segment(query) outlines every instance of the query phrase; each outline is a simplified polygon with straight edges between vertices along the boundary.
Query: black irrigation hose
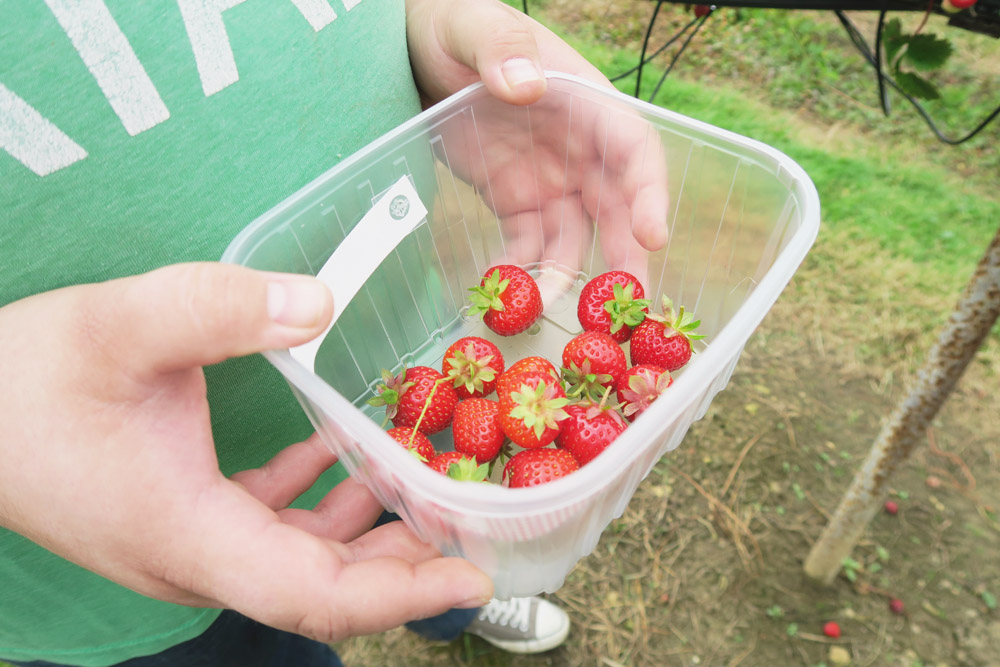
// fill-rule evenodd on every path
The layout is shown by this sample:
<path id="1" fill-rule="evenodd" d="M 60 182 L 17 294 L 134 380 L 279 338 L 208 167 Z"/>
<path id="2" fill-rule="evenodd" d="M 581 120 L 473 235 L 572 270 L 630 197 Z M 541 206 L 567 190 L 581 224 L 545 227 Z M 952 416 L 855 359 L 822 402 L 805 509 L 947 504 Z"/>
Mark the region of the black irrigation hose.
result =
<path id="1" fill-rule="evenodd" d="M 640 95 L 640 89 L 642 78 L 642 70 L 646 60 L 646 52 L 656 18 L 662 5 L 665 0 L 658 0 L 647 28 L 643 43 L 638 65 L 635 69 L 637 76 L 634 96 L 638 99 Z"/>
<path id="2" fill-rule="evenodd" d="M 834 12 L 854 45 L 868 63 L 875 70 L 880 104 L 884 114 L 889 116 L 891 109 L 887 86 L 894 90 L 910 103 L 940 141 L 950 145 L 959 145 L 973 138 L 1000 115 L 1000 105 L 964 136 L 956 139 L 946 136 L 938 127 L 929 113 L 916 99 L 901 89 L 899 85 L 884 72 L 882 57 L 882 39 L 887 11 L 884 4 L 880 11 L 873 54 L 863 36 L 851 20 L 839 8 Z M 637 71 L 637 77 L 634 97 L 639 98 L 643 67 L 676 41 L 694 26 L 693 30 L 676 53 L 667 69 L 658 82 L 650 99 L 654 99 L 679 58 L 711 13 L 692 20 L 663 45 L 650 55 L 646 55 L 655 21 L 662 5 L 667 0 L 658 0 L 645 35 L 638 65 L 609 79 L 615 82 Z M 524 14 L 528 13 L 527 0 L 522 0 Z"/>
<path id="3" fill-rule="evenodd" d="M 877 26 L 875 48 L 875 67 L 880 104 L 885 116 L 889 117 L 891 108 L 888 93 L 885 87 L 885 81 L 882 75 L 883 70 L 882 63 L 882 42 L 885 18 L 887 11 L 884 9 L 880 11 Z"/>
<path id="4" fill-rule="evenodd" d="M 711 14 L 713 10 L 710 9 L 708 13 L 699 18 L 695 19 L 696 24 L 693 30 L 675 54 L 666 70 L 661 77 L 648 101 L 652 103 L 657 94 L 678 60 L 697 33 Z"/>
<path id="5" fill-rule="evenodd" d="M 963 137 L 956 139 L 948 137 L 939 129 L 930 115 L 918 101 L 900 88 L 895 81 L 884 73 L 881 67 L 881 58 L 872 53 L 858 29 L 842 11 L 835 10 L 836 15 L 847 32 L 849 37 L 866 61 L 876 69 L 876 74 L 881 85 L 887 84 L 903 96 L 915 109 L 939 140 L 950 145 L 958 145 L 971 139 L 984 129 L 987 125 L 1000 115 L 1000 105 L 975 127 Z M 876 35 L 876 45 L 881 46 L 881 34 Z M 879 34 L 882 29 L 881 20 L 879 26 Z"/>
<path id="6" fill-rule="evenodd" d="M 692 20 L 665 43 L 654 52 L 648 56 L 641 59 L 642 64 L 648 64 L 666 49 L 672 45 L 694 25 L 701 19 L 696 18 Z M 642 68 L 639 64 L 630 69 L 619 74 L 609 79 L 612 82 L 620 80 Z M 643 52 L 645 52 L 647 45 L 644 41 Z"/>

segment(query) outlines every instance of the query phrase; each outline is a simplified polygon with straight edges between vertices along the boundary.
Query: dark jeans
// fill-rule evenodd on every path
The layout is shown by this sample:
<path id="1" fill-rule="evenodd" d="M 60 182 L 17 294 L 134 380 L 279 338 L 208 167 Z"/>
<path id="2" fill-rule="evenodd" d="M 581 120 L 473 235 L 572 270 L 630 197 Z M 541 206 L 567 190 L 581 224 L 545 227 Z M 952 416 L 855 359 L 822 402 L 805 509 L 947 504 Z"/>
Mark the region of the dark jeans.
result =
<path id="1" fill-rule="evenodd" d="M 407 623 L 405 627 L 423 637 L 430 640 L 451 641 L 459 637 L 474 619 L 479 610 L 475 609 L 452 609 L 440 615 L 426 619 Z M 384 511 L 376 522 L 375 527 L 394 521 L 400 520 L 398 515 Z"/>
<path id="2" fill-rule="evenodd" d="M 201 635 L 154 655 L 136 658 L 120 663 L 117 667 L 341 667 L 341 662 L 334 651 L 325 644 L 302 636 L 269 627 L 230 610 L 225 610 L 213 624 Z M 7 660 L 10 664 L 27 667 L 55 667 L 54 663 L 41 661 L 16 662 Z"/>
<path id="3" fill-rule="evenodd" d="M 269 627 L 231 610 L 225 610 L 213 624 L 201 635 L 157 654 L 133 659 L 120 663 L 115 667 L 342 667 L 342 663 L 334 651 L 327 645 L 298 635 Z M 478 609 L 453 609 L 436 617 L 408 623 L 406 628 L 430 640 L 450 641 L 459 637 L 476 616 Z M 53 663 L 42 661 L 20 662 L 4 659 L 13 665 L 27 667 L 61 667 Z M 383 513 L 375 526 L 399 519 L 395 514 Z"/>

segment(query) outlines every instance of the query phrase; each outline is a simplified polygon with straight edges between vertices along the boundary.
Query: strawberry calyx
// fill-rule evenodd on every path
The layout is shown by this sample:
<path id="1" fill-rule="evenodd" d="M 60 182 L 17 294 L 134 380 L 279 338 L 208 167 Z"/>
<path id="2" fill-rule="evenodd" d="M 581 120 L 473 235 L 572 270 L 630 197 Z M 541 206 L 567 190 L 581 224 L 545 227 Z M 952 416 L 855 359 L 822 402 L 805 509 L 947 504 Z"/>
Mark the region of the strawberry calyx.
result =
<path id="1" fill-rule="evenodd" d="M 650 313 L 645 316 L 664 325 L 664 337 L 671 338 L 680 335 L 691 341 L 705 339 L 705 335 L 693 333 L 701 324 L 700 320 L 695 320 L 690 312 L 685 312 L 683 305 L 675 312 L 672 300 L 665 294 L 662 298 L 663 315 L 659 315 Z"/>
<path id="2" fill-rule="evenodd" d="M 563 380 L 566 384 L 566 394 L 570 397 L 582 396 L 582 397 L 598 399 L 604 391 L 614 380 L 613 376 L 605 373 L 599 374 L 591 372 L 591 362 L 588 358 L 583 360 L 582 365 L 578 366 L 575 362 L 571 362 L 570 367 L 562 369 Z"/>
<path id="3" fill-rule="evenodd" d="M 625 326 L 633 328 L 642 322 L 646 315 L 645 311 L 650 305 L 650 299 L 634 299 L 634 293 L 635 285 L 630 282 L 624 286 L 619 283 L 613 284 L 613 298 L 605 302 L 604 309 L 609 314 L 611 322 L 610 333 L 616 333 Z"/>
<path id="4" fill-rule="evenodd" d="M 558 428 L 558 422 L 569 417 L 563 408 L 571 402 L 569 398 L 557 396 L 555 387 L 546 382 L 541 382 L 535 387 L 522 383 L 519 391 L 512 392 L 511 398 L 515 405 L 509 413 L 512 418 L 521 420 L 526 427 L 533 430 L 536 438 L 540 438 L 547 428 L 554 429 Z"/>
<path id="5" fill-rule="evenodd" d="M 592 420 L 605 413 L 609 415 L 615 423 L 624 428 L 627 425 L 620 412 L 621 404 L 616 403 L 608 404 L 607 402 L 611 392 L 611 388 L 609 385 L 605 390 L 599 401 L 587 400 L 579 403 L 581 406 L 586 408 L 584 415 L 588 420 Z"/>
<path id="6" fill-rule="evenodd" d="M 386 407 L 386 412 L 384 426 L 396 415 L 401 396 L 416 383 L 405 381 L 406 371 L 405 367 L 395 376 L 388 370 L 382 369 L 381 374 L 382 382 L 376 388 L 376 395 L 368 400 L 366 404 L 376 407 Z"/>
<path id="7" fill-rule="evenodd" d="M 490 310 L 502 311 L 506 309 L 500 297 L 510 284 L 510 279 L 501 279 L 499 268 L 483 279 L 482 284 L 467 289 L 471 292 L 469 315 L 482 317 Z"/>
<path id="8" fill-rule="evenodd" d="M 657 397 L 664 392 L 672 382 L 672 378 L 669 372 L 664 371 L 656 377 L 655 382 L 650 382 L 650 373 L 639 373 L 629 377 L 627 387 L 622 389 L 621 396 L 625 402 L 623 412 L 626 417 L 638 414 L 648 408 Z"/>
<path id="9" fill-rule="evenodd" d="M 457 350 L 445 360 L 451 367 L 446 374 L 456 389 L 464 386 L 469 393 L 482 392 L 484 388 L 484 383 L 493 381 L 496 377 L 496 370 L 489 365 L 495 358 L 492 354 L 477 358 L 475 354 L 474 344 L 470 342 L 464 351 Z"/>
<path id="10" fill-rule="evenodd" d="M 448 466 L 446 476 L 452 479 L 459 481 L 486 482 L 489 472 L 489 465 L 486 463 L 479 464 L 475 457 L 460 456 L 457 460 L 451 462 Z"/>
<path id="11" fill-rule="evenodd" d="M 506 436 L 497 456 L 489 464 L 490 467 L 489 474 L 492 475 L 494 468 L 497 466 L 505 467 L 507 462 L 513 457 L 514 453 L 511 441 Z"/>

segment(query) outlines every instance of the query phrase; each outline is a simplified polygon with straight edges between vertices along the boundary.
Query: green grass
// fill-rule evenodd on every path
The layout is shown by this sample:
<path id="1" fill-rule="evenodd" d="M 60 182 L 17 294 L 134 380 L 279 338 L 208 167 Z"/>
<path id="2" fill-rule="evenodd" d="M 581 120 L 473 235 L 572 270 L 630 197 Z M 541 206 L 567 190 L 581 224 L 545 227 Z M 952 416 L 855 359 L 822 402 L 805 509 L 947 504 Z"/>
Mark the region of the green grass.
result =
<path id="1" fill-rule="evenodd" d="M 820 194 L 824 224 L 847 228 L 859 238 L 877 239 L 886 250 L 947 271 L 962 269 L 977 258 L 1000 222 L 1000 202 L 967 185 L 962 178 L 929 162 L 903 163 L 878 155 L 842 154 L 810 145 L 796 136 L 795 125 L 786 113 L 776 114 L 750 103 L 737 93 L 669 78 L 656 102 L 675 111 L 759 140 L 786 153 L 806 170 Z"/>

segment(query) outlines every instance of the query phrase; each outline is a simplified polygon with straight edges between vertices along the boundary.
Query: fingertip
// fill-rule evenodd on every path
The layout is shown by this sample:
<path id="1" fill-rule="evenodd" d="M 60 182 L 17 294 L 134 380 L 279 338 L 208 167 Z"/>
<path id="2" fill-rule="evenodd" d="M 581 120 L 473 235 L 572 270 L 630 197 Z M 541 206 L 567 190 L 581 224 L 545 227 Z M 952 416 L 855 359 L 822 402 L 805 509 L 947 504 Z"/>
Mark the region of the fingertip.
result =
<path id="1" fill-rule="evenodd" d="M 650 251 L 659 250 L 665 246 L 668 239 L 667 218 L 667 212 L 668 204 L 666 195 L 657 189 L 653 189 L 642 192 L 635 202 L 636 215 L 633 227 L 633 235 L 643 248 Z"/>
<path id="2" fill-rule="evenodd" d="M 547 85 L 542 68 L 535 60 L 521 56 L 507 58 L 500 66 L 500 71 L 506 91 L 494 91 L 497 96 L 511 103 L 518 104 L 530 104 L 541 98 L 545 91 Z"/>
<path id="3" fill-rule="evenodd" d="M 418 565 L 418 569 L 423 565 L 448 573 L 455 596 L 451 606 L 466 609 L 484 606 L 492 599 L 494 591 L 493 581 L 483 572 L 470 562 L 460 558 L 446 557 L 424 564 Z"/>
<path id="4" fill-rule="evenodd" d="M 661 223 L 650 220 L 644 225 L 642 230 L 636 235 L 640 245 L 648 251 L 653 252 L 660 250 L 665 246 L 668 238 L 666 227 Z"/>
<path id="5" fill-rule="evenodd" d="M 292 274 L 290 275 L 272 275 L 268 282 L 266 294 L 268 315 L 275 324 L 294 329 L 301 329 L 306 334 L 322 330 L 331 319 L 334 304 L 332 294 L 325 284 L 313 277 Z"/>

